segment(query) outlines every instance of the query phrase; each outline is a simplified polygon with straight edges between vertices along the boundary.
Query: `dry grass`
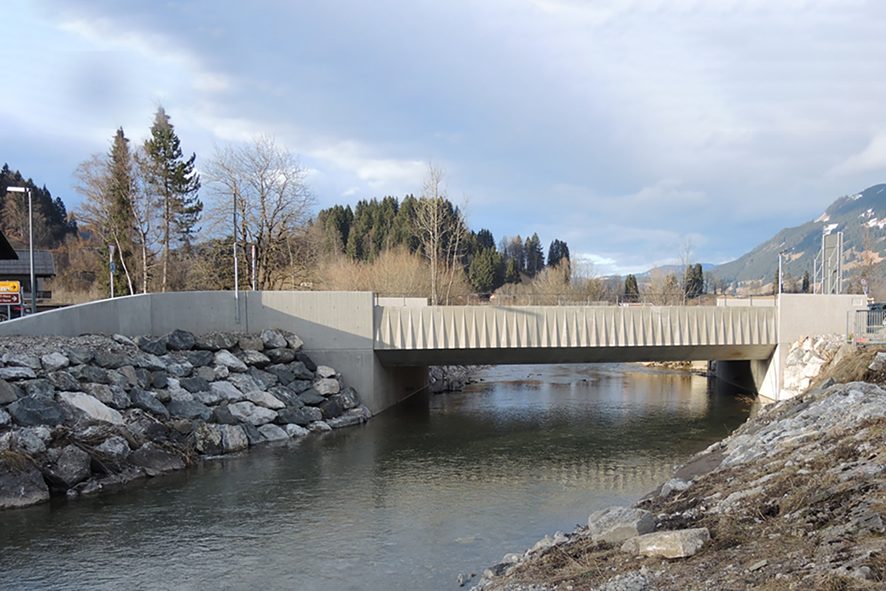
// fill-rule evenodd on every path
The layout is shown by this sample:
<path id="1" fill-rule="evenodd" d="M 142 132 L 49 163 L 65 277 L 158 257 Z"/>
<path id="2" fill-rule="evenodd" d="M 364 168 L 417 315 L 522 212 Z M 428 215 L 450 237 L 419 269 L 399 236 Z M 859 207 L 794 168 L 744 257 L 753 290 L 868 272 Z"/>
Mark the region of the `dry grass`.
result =
<path id="1" fill-rule="evenodd" d="M 320 289 L 333 290 L 347 290 L 374 291 L 380 295 L 428 297 L 431 291 L 430 270 L 426 261 L 417 254 L 410 253 L 404 249 L 391 249 L 383 252 L 371 262 L 363 262 L 355 261 L 343 256 L 324 262 L 318 274 L 322 278 L 319 282 Z M 472 290 L 461 268 L 452 270 L 441 267 L 438 290 L 444 303 L 451 278 L 452 284 L 449 293 L 450 302 L 464 300 Z"/>

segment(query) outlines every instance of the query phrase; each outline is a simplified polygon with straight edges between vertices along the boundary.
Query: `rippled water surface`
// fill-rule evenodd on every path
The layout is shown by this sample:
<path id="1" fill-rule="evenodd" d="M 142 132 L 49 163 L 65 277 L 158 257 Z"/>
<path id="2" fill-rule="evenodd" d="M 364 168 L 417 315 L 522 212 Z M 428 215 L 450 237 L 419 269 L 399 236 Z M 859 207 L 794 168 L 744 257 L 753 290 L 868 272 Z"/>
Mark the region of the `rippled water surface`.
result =
<path id="1" fill-rule="evenodd" d="M 668 477 L 673 466 L 743 423 L 752 408 L 750 402 L 699 377 L 646 370 L 633 365 L 497 367 L 484 370 L 482 381 L 467 392 L 414 399 L 373 419 L 368 425 L 206 463 L 186 473 L 146 481 L 122 493 L 0 513 L 0 587 L 12 589 L 455 589 L 459 572 L 478 572 L 508 552 L 521 551 L 548 532 L 571 529 L 595 509 L 635 500 Z"/>

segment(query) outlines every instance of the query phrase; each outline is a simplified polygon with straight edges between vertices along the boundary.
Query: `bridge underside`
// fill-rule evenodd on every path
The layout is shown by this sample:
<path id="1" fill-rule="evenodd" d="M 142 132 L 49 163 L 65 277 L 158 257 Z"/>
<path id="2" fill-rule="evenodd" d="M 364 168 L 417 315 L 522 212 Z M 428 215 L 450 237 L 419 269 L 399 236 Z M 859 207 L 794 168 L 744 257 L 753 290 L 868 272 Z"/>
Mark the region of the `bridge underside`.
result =
<path id="1" fill-rule="evenodd" d="M 521 364 L 666 361 L 751 360 L 765 360 L 770 358 L 775 350 L 775 345 L 691 345 L 687 346 L 660 346 L 586 347 L 566 348 L 544 347 L 453 349 L 376 350 L 375 354 L 382 365 L 389 367 L 414 367 L 440 365 L 498 365 Z"/>

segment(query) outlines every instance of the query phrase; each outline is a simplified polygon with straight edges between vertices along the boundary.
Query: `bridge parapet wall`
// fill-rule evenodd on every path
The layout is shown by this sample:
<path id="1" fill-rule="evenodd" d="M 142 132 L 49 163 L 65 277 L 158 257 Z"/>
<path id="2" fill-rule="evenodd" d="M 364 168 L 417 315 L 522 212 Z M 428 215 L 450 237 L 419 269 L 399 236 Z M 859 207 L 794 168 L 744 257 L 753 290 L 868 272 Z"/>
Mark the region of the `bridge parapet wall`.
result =
<path id="1" fill-rule="evenodd" d="M 773 345 L 777 344 L 776 312 L 774 308 L 703 307 L 597 307 L 563 306 L 500 307 L 490 306 L 458 306 L 400 307 L 378 306 L 376 310 L 375 349 L 380 350 L 561 348 L 618 347 L 663 347 Z"/>

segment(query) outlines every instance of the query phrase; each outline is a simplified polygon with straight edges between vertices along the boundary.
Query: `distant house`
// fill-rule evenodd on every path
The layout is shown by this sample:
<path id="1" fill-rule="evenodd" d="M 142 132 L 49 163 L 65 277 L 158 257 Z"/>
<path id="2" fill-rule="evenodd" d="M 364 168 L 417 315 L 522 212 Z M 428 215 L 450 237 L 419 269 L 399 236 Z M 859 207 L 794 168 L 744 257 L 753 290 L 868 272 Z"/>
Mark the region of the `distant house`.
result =
<path id="1" fill-rule="evenodd" d="M 0 281 L 20 281 L 22 291 L 26 301 L 29 300 L 30 288 L 30 264 L 29 251 L 25 249 L 12 249 L 4 237 L 0 234 L 1 239 L 0 246 Z M 51 299 L 51 292 L 46 287 L 47 280 L 55 276 L 54 262 L 51 252 L 46 250 L 34 250 L 34 271 L 37 287 L 37 300 Z M 9 249 L 4 251 L 4 246 Z M 14 256 L 6 256 L 10 254 Z"/>

